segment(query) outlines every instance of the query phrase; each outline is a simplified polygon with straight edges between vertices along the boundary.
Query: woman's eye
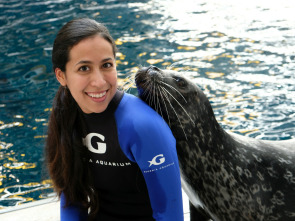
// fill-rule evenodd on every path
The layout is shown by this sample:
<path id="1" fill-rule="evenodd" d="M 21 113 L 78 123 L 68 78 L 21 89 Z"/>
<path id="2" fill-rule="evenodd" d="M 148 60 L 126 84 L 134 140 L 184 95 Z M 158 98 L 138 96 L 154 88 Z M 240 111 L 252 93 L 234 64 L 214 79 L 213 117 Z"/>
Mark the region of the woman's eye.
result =
<path id="1" fill-rule="evenodd" d="M 112 63 L 104 63 L 103 66 L 103 68 L 109 68 L 113 66 Z"/>
<path id="2" fill-rule="evenodd" d="M 79 68 L 79 72 L 80 71 L 84 72 L 89 70 L 89 67 L 87 66 L 82 66 Z"/>

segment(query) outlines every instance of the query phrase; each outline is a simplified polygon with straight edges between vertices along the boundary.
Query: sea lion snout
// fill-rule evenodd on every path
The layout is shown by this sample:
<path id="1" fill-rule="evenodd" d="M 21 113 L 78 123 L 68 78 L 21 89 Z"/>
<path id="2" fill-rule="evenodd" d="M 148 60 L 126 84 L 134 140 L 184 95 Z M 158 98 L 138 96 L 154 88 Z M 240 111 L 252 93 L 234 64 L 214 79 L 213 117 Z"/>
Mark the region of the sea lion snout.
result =
<path id="1" fill-rule="evenodd" d="M 140 72 L 144 72 L 149 74 L 152 75 L 160 73 L 162 71 L 157 67 L 152 65 L 148 67 L 144 67 L 139 70 Z"/>
<path id="2" fill-rule="evenodd" d="M 147 67 L 143 67 L 137 71 L 135 78 L 135 83 L 138 90 L 138 92 L 140 96 L 142 95 L 144 91 L 150 91 L 151 87 L 151 82 L 156 83 L 154 82 L 158 82 L 162 79 L 163 71 L 158 68 L 154 66 L 151 66 Z"/>
<path id="3" fill-rule="evenodd" d="M 158 80 L 160 79 L 162 75 L 162 71 L 158 68 L 154 66 L 151 66 L 147 67 L 143 67 L 137 71 L 135 80 L 136 86 L 143 86 L 141 85 L 146 83 L 145 82 L 152 80 Z"/>

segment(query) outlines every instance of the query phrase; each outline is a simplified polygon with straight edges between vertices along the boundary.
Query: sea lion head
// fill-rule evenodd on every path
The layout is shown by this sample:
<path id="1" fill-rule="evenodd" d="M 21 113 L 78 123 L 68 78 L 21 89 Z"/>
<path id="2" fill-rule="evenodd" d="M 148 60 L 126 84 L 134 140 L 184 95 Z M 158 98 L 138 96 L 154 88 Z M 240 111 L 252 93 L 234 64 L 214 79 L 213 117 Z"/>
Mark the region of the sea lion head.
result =
<path id="1" fill-rule="evenodd" d="M 160 114 L 168 124 L 178 139 L 187 139 L 192 130 L 197 124 L 202 125 L 208 125 L 208 121 L 211 121 L 208 116 L 214 116 L 210 103 L 204 94 L 198 86 L 187 78 L 182 73 L 171 70 L 162 70 L 154 66 L 140 68 L 136 74 L 135 81 L 138 91 L 139 97 Z M 215 117 L 213 117 L 214 121 Z"/>

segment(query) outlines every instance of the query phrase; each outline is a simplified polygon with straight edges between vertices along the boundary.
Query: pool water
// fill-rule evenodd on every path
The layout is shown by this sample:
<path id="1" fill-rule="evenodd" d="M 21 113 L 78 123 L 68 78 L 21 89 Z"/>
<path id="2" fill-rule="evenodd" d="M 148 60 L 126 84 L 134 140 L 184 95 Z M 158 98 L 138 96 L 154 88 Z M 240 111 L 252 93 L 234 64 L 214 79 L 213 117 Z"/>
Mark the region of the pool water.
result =
<path id="1" fill-rule="evenodd" d="M 150 65 L 182 71 L 204 90 L 212 105 L 217 119 L 224 128 L 247 136 L 270 140 L 282 140 L 295 138 L 295 18 L 294 14 L 295 4 L 293 0 L 269 1 L 250 1 L 186 0 L 95 0 L 1 0 L 0 5 L 0 60 L 1 64 L 0 77 L 0 209 L 11 207 L 49 197 L 53 191 L 52 186 L 45 169 L 43 151 L 52 100 L 58 87 L 51 66 L 51 54 L 53 41 L 57 32 L 65 22 L 78 17 L 89 17 L 104 23 L 109 29 L 120 51 L 117 55 L 117 67 L 121 84 L 125 84 L 128 89 L 131 85 L 130 80 L 139 67 Z M 131 87 L 127 92 L 136 94 L 136 89 Z"/>

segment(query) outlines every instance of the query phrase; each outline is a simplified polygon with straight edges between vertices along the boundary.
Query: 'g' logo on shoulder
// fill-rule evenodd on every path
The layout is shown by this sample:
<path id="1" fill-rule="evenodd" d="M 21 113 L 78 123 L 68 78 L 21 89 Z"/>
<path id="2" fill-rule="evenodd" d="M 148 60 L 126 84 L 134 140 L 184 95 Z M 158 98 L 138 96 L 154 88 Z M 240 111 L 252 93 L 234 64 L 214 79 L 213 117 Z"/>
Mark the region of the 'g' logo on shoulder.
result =
<path id="1" fill-rule="evenodd" d="M 151 160 L 153 161 L 147 161 L 150 163 L 149 167 L 153 165 L 159 165 L 165 162 L 165 158 L 163 154 L 160 154 L 156 156 Z"/>
<path id="2" fill-rule="evenodd" d="M 85 145 L 89 150 L 90 151 L 94 153 L 100 154 L 104 154 L 106 151 L 106 143 L 97 142 L 97 148 L 94 148 L 92 145 L 91 141 L 93 137 L 97 137 L 98 138 L 102 141 L 106 140 L 104 139 L 106 138 L 102 135 L 97 133 L 89 133 L 86 137 L 82 139 L 83 145 Z"/>

